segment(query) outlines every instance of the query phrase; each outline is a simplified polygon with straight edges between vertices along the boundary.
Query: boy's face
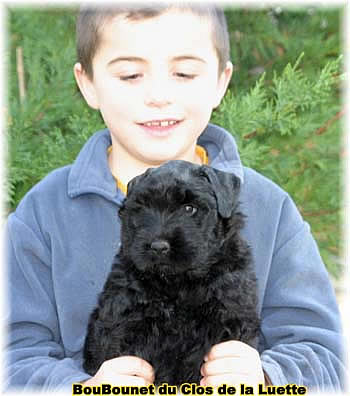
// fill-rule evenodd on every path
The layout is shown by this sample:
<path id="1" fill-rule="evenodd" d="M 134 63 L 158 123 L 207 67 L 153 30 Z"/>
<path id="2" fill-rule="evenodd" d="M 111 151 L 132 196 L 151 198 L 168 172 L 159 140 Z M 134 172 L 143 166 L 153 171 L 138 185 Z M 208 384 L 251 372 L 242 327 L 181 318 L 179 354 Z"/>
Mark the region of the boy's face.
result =
<path id="1" fill-rule="evenodd" d="M 224 94 L 231 76 L 232 66 L 229 62 L 224 72 L 218 75 L 218 59 L 213 44 L 210 25 L 206 18 L 202 18 L 189 12 L 171 10 L 156 17 L 137 21 L 130 21 L 122 16 L 115 17 L 103 27 L 101 44 L 93 60 L 93 80 L 89 79 L 79 64 L 75 65 L 75 76 L 82 92 L 89 105 L 94 108 L 99 109 L 107 126 L 111 132 L 114 149 L 143 163 L 156 165 L 171 159 L 191 159 L 197 139 L 208 123 L 213 108 L 217 106 Z"/>

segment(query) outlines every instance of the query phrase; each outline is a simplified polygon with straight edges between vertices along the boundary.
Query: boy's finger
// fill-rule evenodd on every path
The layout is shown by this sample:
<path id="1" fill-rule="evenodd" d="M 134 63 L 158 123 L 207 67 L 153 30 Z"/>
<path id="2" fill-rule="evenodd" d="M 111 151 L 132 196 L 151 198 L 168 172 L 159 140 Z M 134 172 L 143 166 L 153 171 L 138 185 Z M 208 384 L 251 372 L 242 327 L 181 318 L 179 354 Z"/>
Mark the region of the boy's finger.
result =
<path id="1" fill-rule="evenodd" d="M 204 361 L 212 360 L 221 358 L 230 357 L 239 357 L 248 353 L 258 353 L 255 349 L 244 343 L 240 341 L 232 340 L 228 341 L 214 345 L 210 350 L 204 359 Z"/>
<path id="2" fill-rule="evenodd" d="M 97 385 L 108 384 L 112 386 L 148 386 L 152 383 L 145 379 L 145 378 L 133 375 L 113 375 L 109 373 L 110 374 L 104 375 L 103 375 L 98 379 L 99 380 L 92 383 L 87 382 L 85 385 L 91 385 L 95 386 Z"/>
<path id="3" fill-rule="evenodd" d="M 225 374 L 233 373 L 243 375 L 248 375 L 253 366 L 247 367 L 246 362 L 242 362 L 242 359 L 237 358 L 233 357 L 228 357 L 230 358 L 226 358 L 210 360 L 202 365 L 201 370 L 201 374 L 204 376 L 209 376 Z"/>
<path id="4" fill-rule="evenodd" d="M 124 375 L 132 375 L 142 377 L 150 382 L 154 382 L 154 371 L 152 366 L 148 362 L 143 359 L 139 358 L 135 356 L 122 356 L 106 361 L 103 365 L 108 365 L 108 369 L 113 371 L 115 374 Z"/>
<path id="5" fill-rule="evenodd" d="M 217 387 L 223 384 L 229 385 L 230 386 L 234 386 L 237 388 L 240 386 L 241 380 L 240 378 L 235 376 L 231 374 L 223 374 L 225 375 L 220 375 L 208 376 L 201 379 L 200 384 L 200 385 L 204 386 L 208 386 Z"/>
<path id="6" fill-rule="evenodd" d="M 125 375 L 121 375 L 116 377 L 115 376 L 114 382 L 115 380 L 115 386 L 119 386 L 123 385 L 128 386 L 147 386 L 151 385 L 152 382 L 151 382 L 144 378 L 136 376 Z"/>

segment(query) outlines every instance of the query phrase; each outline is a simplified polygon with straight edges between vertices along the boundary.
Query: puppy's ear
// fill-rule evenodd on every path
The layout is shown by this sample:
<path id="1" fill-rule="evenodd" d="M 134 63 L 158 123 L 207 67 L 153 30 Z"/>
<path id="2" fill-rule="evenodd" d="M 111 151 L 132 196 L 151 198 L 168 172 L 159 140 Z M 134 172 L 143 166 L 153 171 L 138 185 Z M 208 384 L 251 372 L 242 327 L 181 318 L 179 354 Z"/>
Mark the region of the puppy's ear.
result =
<path id="1" fill-rule="evenodd" d="M 214 191 L 218 207 L 218 211 L 221 217 L 228 218 L 232 215 L 235 208 L 237 204 L 240 187 L 240 179 L 233 174 L 217 170 L 208 166 L 204 165 L 200 169 L 201 175 L 206 177 L 212 186 Z"/>
<path id="2" fill-rule="evenodd" d="M 127 187 L 127 195 L 130 195 L 132 191 L 138 183 L 147 177 L 151 172 L 154 168 L 149 168 L 142 174 L 135 177 L 128 182 Z"/>

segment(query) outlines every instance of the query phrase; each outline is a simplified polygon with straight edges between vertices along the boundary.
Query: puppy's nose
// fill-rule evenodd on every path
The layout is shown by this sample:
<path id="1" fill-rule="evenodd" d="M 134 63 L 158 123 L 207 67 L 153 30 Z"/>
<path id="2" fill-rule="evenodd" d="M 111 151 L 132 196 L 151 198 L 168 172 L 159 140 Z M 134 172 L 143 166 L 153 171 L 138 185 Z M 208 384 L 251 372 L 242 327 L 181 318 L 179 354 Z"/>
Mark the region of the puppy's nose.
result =
<path id="1" fill-rule="evenodd" d="M 167 241 L 163 240 L 157 240 L 151 243 L 151 248 L 155 253 L 164 255 L 168 253 L 170 249 L 170 245 Z"/>

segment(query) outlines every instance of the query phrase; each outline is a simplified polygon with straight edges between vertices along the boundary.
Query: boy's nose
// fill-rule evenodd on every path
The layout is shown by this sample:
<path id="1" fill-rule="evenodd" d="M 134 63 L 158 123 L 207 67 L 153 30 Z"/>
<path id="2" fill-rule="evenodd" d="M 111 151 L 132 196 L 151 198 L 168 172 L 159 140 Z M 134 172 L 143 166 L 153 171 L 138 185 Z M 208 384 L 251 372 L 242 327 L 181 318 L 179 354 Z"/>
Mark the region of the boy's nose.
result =
<path id="1" fill-rule="evenodd" d="M 147 91 L 145 95 L 145 105 L 153 107 L 163 107 L 169 105 L 171 102 L 170 94 L 171 95 L 168 84 L 164 80 L 154 81 L 149 84 Z"/>

